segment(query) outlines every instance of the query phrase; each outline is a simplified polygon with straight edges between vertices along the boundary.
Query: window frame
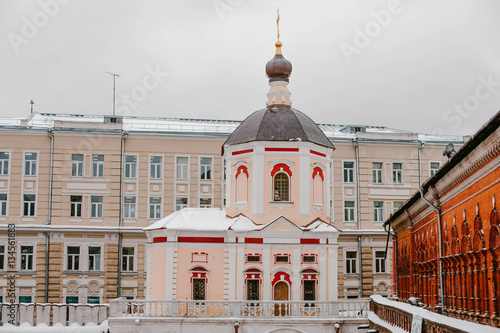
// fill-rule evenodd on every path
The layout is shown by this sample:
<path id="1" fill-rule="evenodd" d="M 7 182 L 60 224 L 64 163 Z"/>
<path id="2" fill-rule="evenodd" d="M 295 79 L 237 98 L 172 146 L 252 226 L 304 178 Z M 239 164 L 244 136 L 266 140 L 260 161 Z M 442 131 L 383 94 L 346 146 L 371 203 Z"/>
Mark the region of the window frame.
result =
<path id="1" fill-rule="evenodd" d="M 291 197 L 290 176 L 287 172 L 283 171 L 278 171 L 273 177 L 273 194 L 272 199 L 273 197 L 273 202 L 291 202 Z M 283 196 L 279 189 L 284 187 L 284 185 L 281 185 L 279 183 L 283 183 L 284 184 L 286 183 L 286 190 L 285 194 L 287 195 L 287 200 L 282 200 Z M 282 176 L 286 177 L 283 179 L 281 179 L 281 175 Z M 278 186 L 277 185 L 277 181 L 279 182 Z M 280 179 L 277 178 L 280 177 Z"/>
<path id="2" fill-rule="evenodd" d="M 189 205 L 189 198 L 185 197 L 176 197 L 175 200 L 175 211 L 182 210 L 180 209 L 187 208 Z M 186 204 L 182 203 L 178 203 L 178 200 L 183 200 L 181 199 L 186 199 Z M 181 207 L 179 210 L 178 207 Z"/>
<path id="3" fill-rule="evenodd" d="M 11 152 L 9 151 L 0 151 L 0 155 L 1 157 L 1 154 L 6 154 L 8 158 L 4 158 L 0 157 L 0 171 L 0 176 L 8 176 L 10 173 L 10 158 Z"/>
<path id="4" fill-rule="evenodd" d="M 89 245 L 87 246 L 87 250 L 86 252 L 88 256 L 87 261 L 88 265 L 87 266 L 87 271 L 92 272 L 103 272 L 103 250 L 102 246 L 98 245 Z M 91 254 L 90 252 L 91 248 L 95 248 L 100 250 L 98 254 Z M 91 257 L 94 257 L 94 268 L 93 266 L 91 270 Z M 99 259 L 97 261 L 99 267 L 97 269 L 95 268 L 96 264 L 96 260 L 95 259 L 97 255 Z"/>
<path id="5" fill-rule="evenodd" d="M 392 163 L 393 180 L 393 184 L 403 184 L 403 163 Z M 400 167 L 399 169 L 395 168 L 396 165 L 399 165 Z"/>
<path id="6" fill-rule="evenodd" d="M 123 207 L 123 215 L 124 219 L 133 220 L 137 219 L 137 197 L 133 196 L 124 196 Z M 133 202 L 126 202 L 127 199 L 133 199 Z M 133 216 L 131 216 L 132 214 L 133 212 Z"/>
<path id="7" fill-rule="evenodd" d="M 251 278 L 253 279 L 247 279 L 245 280 L 246 288 L 246 300 L 249 301 L 260 301 L 261 299 L 261 280 L 259 279 L 255 279 Z M 257 295 L 255 299 L 249 297 L 250 295 L 250 284 L 255 284 L 255 285 L 257 289 Z"/>
<path id="8" fill-rule="evenodd" d="M 5 251 L 6 245 L 0 245 L 0 271 L 5 271 L 5 264 L 6 260 Z"/>
<path id="9" fill-rule="evenodd" d="M 25 177 L 36 177 L 38 173 L 38 163 L 39 153 L 34 151 L 25 151 L 24 154 L 24 161 L 23 165 L 24 171 L 23 173 Z M 27 154 L 35 154 L 35 159 L 27 159 Z"/>
<path id="10" fill-rule="evenodd" d="M 351 223 L 357 222 L 356 221 L 356 205 L 354 200 L 344 200 L 343 211 L 343 218 L 344 222 Z M 353 204 L 353 206 L 351 207 L 347 207 L 347 204 L 348 202 Z M 347 219 L 348 215 L 351 215 L 352 213 L 352 219 Z M 349 209 L 349 214 L 346 214 L 348 209 Z"/>
<path id="11" fill-rule="evenodd" d="M 82 154 L 72 154 L 72 161 L 71 176 L 74 177 L 83 177 L 84 157 L 84 155 Z M 74 158 L 78 156 L 81 156 L 81 160 L 78 160 Z"/>
<path id="12" fill-rule="evenodd" d="M 385 256 L 385 252 L 384 250 L 380 250 L 374 249 L 374 253 L 373 255 L 374 261 L 373 266 L 374 270 L 374 274 L 388 274 L 387 269 L 387 264 L 388 258 L 384 258 Z M 384 255 L 381 257 L 377 257 L 377 253 L 380 253 Z M 383 268 L 383 271 L 379 271 L 381 270 L 376 268 Z"/>
<path id="13" fill-rule="evenodd" d="M 135 256 L 137 251 L 135 246 L 122 246 L 121 265 L 121 271 L 124 272 L 136 272 L 136 263 Z M 132 255 L 123 253 L 124 249 L 130 249 L 134 250 Z M 132 260 L 132 270 L 128 269 L 130 267 L 130 257 Z M 124 265 L 125 261 L 126 262 L 126 266 L 125 266 L 127 269 L 124 269 Z"/>
<path id="14" fill-rule="evenodd" d="M 66 244 L 65 255 L 65 261 L 66 267 L 65 271 L 72 272 L 81 272 L 81 263 L 82 249 L 81 251 L 82 246 L 78 245 L 76 245 Z M 74 248 L 78 249 L 78 253 L 68 253 L 70 252 L 70 248 Z M 75 266 L 79 266 L 76 268 L 75 270 Z M 71 269 L 70 266 L 70 261 L 71 263 Z"/>
<path id="15" fill-rule="evenodd" d="M 394 201 L 393 204 L 393 213 L 398 212 L 396 211 L 402 208 L 404 204 L 404 202 L 402 201 Z M 396 203 L 400 203 L 401 204 L 399 208 L 396 210 Z"/>
<path id="16" fill-rule="evenodd" d="M 344 274 L 349 275 L 353 275 L 360 274 L 356 271 L 358 271 L 357 262 L 358 264 L 358 251 L 354 250 L 346 249 L 344 252 Z M 348 258 L 348 253 L 354 253 L 356 257 L 352 258 Z"/>
<path id="17" fill-rule="evenodd" d="M 317 280 L 313 279 L 302 279 L 302 301 L 307 302 L 313 302 L 317 300 Z M 312 285 L 312 293 L 314 298 L 312 299 L 306 299 L 306 291 L 307 293 L 306 286 L 306 282 L 308 286 L 309 285 Z"/>
<path id="18" fill-rule="evenodd" d="M 202 277 L 193 277 L 191 283 L 192 300 L 202 301 L 203 300 L 207 300 L 207 279 Z M 196 285 L 195 281 L 199 281 L 199 282 L 203 281 L 203 298 L 195 298 L 196 291 L 195 290 Z"/>
<path id="19" fill-rule="evenodd" d="M 21 207 L 22 211 L 22 216 L 25 217 L 30 217 L 28 218 L 36 217 L 36 194 L 22 194 L 23 198 L 23 206 Z M 26 200 L 27 197 L 32 197 L 35 199 L 33 200 Z"/>
<path id="20" fill-rule="evenodd" d="M 212 205 L 212 198 L 210 197 L 211 198 L 204 197 L 200 197 L 199 200 L 199 207 L 202 208 L 210 208 L 214 207 Z M 209 200 L 209 204 L 202 204 L 202 200 Z"/>
<path id="21" fill-rule="evenodd" d="M 8 215 L 8 200 L 9 196 L 8 193 L 0 193 L 0 217 L 7 217 Z M 1 198 L 5 195 L 5 199 Z"/>
<path id="22" fill-rule="evenodd" d="M 214 158 L 210 156 L 200 156 L 199 159 L 199 180 L 202 181 L 211 181 L 214 179 L 213 174 Z M 210 164 L 203 164 L 202 161 L 204 160 L 206 159 L 210 160 Z M 202 177 L 208 173 L 208 177 L 204 178 Z"/>
<path id="23" fill-rule="evenodd" d="M 373 184 L 383 184 L 383 163 L 381 162 L 372 162 L 373 178 Z M 380 166 L 380 168 L 375 168 L 375 166 L 376 164 Z"/>
<path id="24" fill-rule="evenodd" d="M 374 222 L 380 223 L 384 221 L 384 201 L 374 201 Z M 381 206 L 377 206 L 378 203 Z"/>
<path id="25" fill-rule="evenodd" d="M 20 260 L 19 261 L 19 271 L 22 272 L 32 272 L 35 270 L 32 268 L 36 267 L 35 246 L 31 244 L 20 244 L 19 247 Z M 31 247 L 31 253 L 24 253 L 22 252 L 24 247 Z M 25 259 L 26 266 L 27 267 L 23 268 L 23 256 L 26 256 L 27 259 Z M 31 263 L 30 261 L 29 257 L 30 259 L 31 257 Z"/>
<path id="26" fill-rule="evenodd" d="M 355 181 L 355 171 L 354 173 L 355 167 L 355 163 L 354 161 L 346 160 L 347 161 L 342 161 L 342 177 L 343 183 L 349 184 L 353 184 Z M 352 163 L 352 167 L 346 167 L 346 163 Z"/>
<path id="27" fill-rule="evenodd" d="M 441 167 L 441 162 L 437 161 L 429 161 L 429 176 L 432 177 L 434 176 Z M 435 168 L 433 168 L 433 164 L 437 164 L 437 169 Z"/>
<path id="28" fill-rule="evenodd" d="M 189 173 L 190 157 L 188 156 L 178 155 L 180 156 L 175 156 L 175 179 L 179 181 L 188 181 L 189 179 Z M 187 163 L 185 164 L 179 163 L 179 159 L 185 159 L 183 158 L 187 159 Z"/>
<path id="29" fill-rule="evenodd" d="M 91 196 L 90 199 L 91 203 L 90 208 L 90 217 L 94 219 L 102 219 L 103 217 L 103 196 Z M 93 202 L 94 198 L 100 198 L 100 201 L 94 201 Z"/>
<path id="30" fill-rule="evenodd" d="M 162 197 L 149 197 L 148 202 L 148 216 L 150 220 L 156 220 L 161 218 L 162 214 Z M 155 200 L 159 200 L 159 204 L 158 202 L 151 202 Z"/>
<path id="31" fill-rule="evenodd" d="M 149 158 L 149 178 L 151 179 L 155 179 L 157 180 L 162 179 L 162 174 L 163 156 L 161 155 L 150 155 Z M 155 158 L 159 158 L 159 162 L 154 162 L 153 159 Z"/>
<path id="32" fill-rule="evenodd" d="M 129 179 L 137 179 L 138 156 L 133 154 L 129 154 L 124 156 L 124 178 Z M 133 162 L 127 161 L 128 156 L 129 157 L 133 157 L 134 161 Z"/>
<path id="33" fill-rule="evenodd" d="M 92 157 L 92 177 L 95 178 L 103 178 L 104 176 L 104 155 L 102 154 L 93 154 Z M 99 160 L 100 157 L 101 158 L 102 156 L 102 160 Z M 96 161 L 95 158 L 97 158 L 98 160 Z"/>
<path id="34" fill-rule="evenodd" d="M 83 196 L 81 195 L 71 195 L 70 198 L 70 218 L 82 219 L 83 215 L 82 209 L 83 205 Z M 78 197 L 80 201 L 76 201 L 78 200 Z"/>

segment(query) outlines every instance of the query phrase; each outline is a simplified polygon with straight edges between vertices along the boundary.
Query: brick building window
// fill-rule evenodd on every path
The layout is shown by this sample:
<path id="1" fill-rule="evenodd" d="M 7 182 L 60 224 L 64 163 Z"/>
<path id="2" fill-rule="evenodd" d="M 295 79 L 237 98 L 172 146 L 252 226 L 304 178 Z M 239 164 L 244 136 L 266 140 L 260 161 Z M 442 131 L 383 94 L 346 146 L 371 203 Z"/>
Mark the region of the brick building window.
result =
<path id="1" fill-rule="evenodd" d="M 307 254 L 302 256 L 302 263 L 317 263 L 317 255 L 313 254 Z"/>
<path id="2" fill-rule="evenodd" d="M 403 206 L 403 202 L 399 201 L 395 201 L 393 205 L 394 205 L 394 212 L 396 212 Z"/>
<path id="3" fill-rule="evenodd" d="M 375 273 L 386 273 L 386 266 L 385 251 L 376 251 L 375 254 Z"/>
<path id="4" fill-rule="evenodd" d="M 99 247 L 89 247 L 88 249 L 89 261 L 89 265 L 88 270 L 91 271 L 100 271 L 101 255 L 101 248 Z"/>
<path id="5" fill-rule="evenodd" d="M 290 262 L 290 255 L 286 254 L 277 254 L 279 255 L 275 255 L 275 263 L 285 263 L 289 264 Z"/>
<path id="6" fill-rule="evenodd" d="M 440 167 L 440 162 L 430 162 L 430 175 L 431 177 L 435 175 L 439 169 Z"/>
<path id="7" fill-rule="evenodd" d="M 68 246 L 67 249 L 67 270 L 70 271 L 78 271 L 79 269 L 80 249 L 80 247 L 74 246 Z"/>
<path id="8" fill-rule="evenodd" d="M 123 247 L 122 250 L 122 271 L 127 271 L 131 272 L 134 271 L 134 247 Z"/>
<path id="9" fill-rule="evenodd" d="M 21 246 L 21 268 L 20 266 L 21 271 L 32 271 L 33 269 L 33 246 Z"/>
<path id="10" fill-rule="evenodd" d="M 354 274 L 357 272 L 356 268 L 357 256 L 357 252 L 355 251 L 346 251 L 345 268 L 346 275 L 347 274 Z"/>
<path id="11" fill-rule="evenodd" d="M 93 155 L 92 170 L 92 176 L 95 177 L 103 177 L 104 163 L 104 155 Z"/>
<path id="12" fill-rule="evenodd" d="M 70 199 L 70 217 L 74 217 L 77 218 L 82 217 L 82 196 L 71 196 Z"/>
<path id="13" fill-rule="evenodd" d="M 133 155 L 126 155 L 125 158 L 125 178 L 136 178 L 137 174 L 137 156 Z"/>
<path id="14" fill-rule="evenodd" d="M 9 153 L 7 152 L 0 152 L 0 175 L 6 175 L 8 174 L 9 166 Z"/>
<path id="15" fill-rule="evenodd" d="M 373 183 L 377 184 L 381 184 L 382 182 L 382 163 L 378 162 L 374 162 L 373 165 Z"/>
<path id="16" fill-rule="evenodd" d="M 72 154 L 72 176 L 75 177 L 82 177 L 83 175 L 83 154 Z"/>

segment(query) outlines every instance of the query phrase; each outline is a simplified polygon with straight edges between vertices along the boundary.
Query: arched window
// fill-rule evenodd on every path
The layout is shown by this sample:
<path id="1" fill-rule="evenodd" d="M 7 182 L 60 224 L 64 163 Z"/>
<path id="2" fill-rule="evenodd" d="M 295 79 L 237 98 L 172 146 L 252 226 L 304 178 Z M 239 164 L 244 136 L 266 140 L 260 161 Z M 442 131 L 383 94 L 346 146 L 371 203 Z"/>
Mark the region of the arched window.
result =
<path id="1" fill-rule="evenodd" d="M 275 174 L 274 181 L 274 201 L 289 201 L 289 178 L 287 174 L 283 172 L 282 172 Z"/>

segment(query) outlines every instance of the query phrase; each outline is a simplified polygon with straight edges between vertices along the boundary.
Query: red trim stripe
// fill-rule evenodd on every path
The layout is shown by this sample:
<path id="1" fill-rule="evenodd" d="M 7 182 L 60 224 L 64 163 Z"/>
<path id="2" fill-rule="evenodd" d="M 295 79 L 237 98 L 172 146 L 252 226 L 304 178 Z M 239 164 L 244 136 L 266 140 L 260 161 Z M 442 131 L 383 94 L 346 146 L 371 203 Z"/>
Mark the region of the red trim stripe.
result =
<path id="1" fill-rule="evenodd" d="M 245 150 L 238 151 L 232 152 L 233 157 L 235 155 L 246 154 L 244 153 L 249 153 L 253 152 L 253 149 L 247 149 Z"/>
<path id="2" fill-rule="evenodd" d="M 224 243 L 224 237 L 178 237 L 178 242 L 198 243 Z"/>
<path id="3" fill-rule="evenodd" d="M 245 243 L 263 243 L 263 238 L 245 238 Z"/>
<path id="4" fill-rule="evenodd" d="M 154 237 L 153 239 L 153 243 L 162 243 L 167 242 L 167 237 Z"/>
<path id="5" fill-rule="evenodd" d="M 265 151 L 276 152 L 298 152 L 299 150 L 299 148 L 265 148 Z"/>
<path id="6" fill-rule="evenodd" d="M 302 244 L 320 244 L 320 239 L 301 239 L 300 242 Z"/>
<path id="7" fill-rule="evenodd" d="M 310 150 L 310 153 L 313 154 L 323 157 L 326 157 L 326 154 L 321 153 L 313 150 Z"/>

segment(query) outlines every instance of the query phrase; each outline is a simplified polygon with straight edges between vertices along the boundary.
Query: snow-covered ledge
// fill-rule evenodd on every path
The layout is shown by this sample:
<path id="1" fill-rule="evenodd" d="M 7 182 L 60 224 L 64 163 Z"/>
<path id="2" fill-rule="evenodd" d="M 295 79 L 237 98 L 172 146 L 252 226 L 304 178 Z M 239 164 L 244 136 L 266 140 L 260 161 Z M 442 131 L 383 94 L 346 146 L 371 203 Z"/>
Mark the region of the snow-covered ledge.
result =
<path id="1" fill-rule="evenodd" d="M 392 332 L 410 332 L 413 316 L 418 316 L 422 318 L 423 327 L 427 328 L 421 332 L 427 331 L 442 332 L 499 333 L 500 329 L 492 327 L 441 315 L 410 304 L 389 300 L 379 295 L 371 295 L 370 310 L 368 317 L 372 327 L 376 327 L 383 332 L 387 331 Z"/>

